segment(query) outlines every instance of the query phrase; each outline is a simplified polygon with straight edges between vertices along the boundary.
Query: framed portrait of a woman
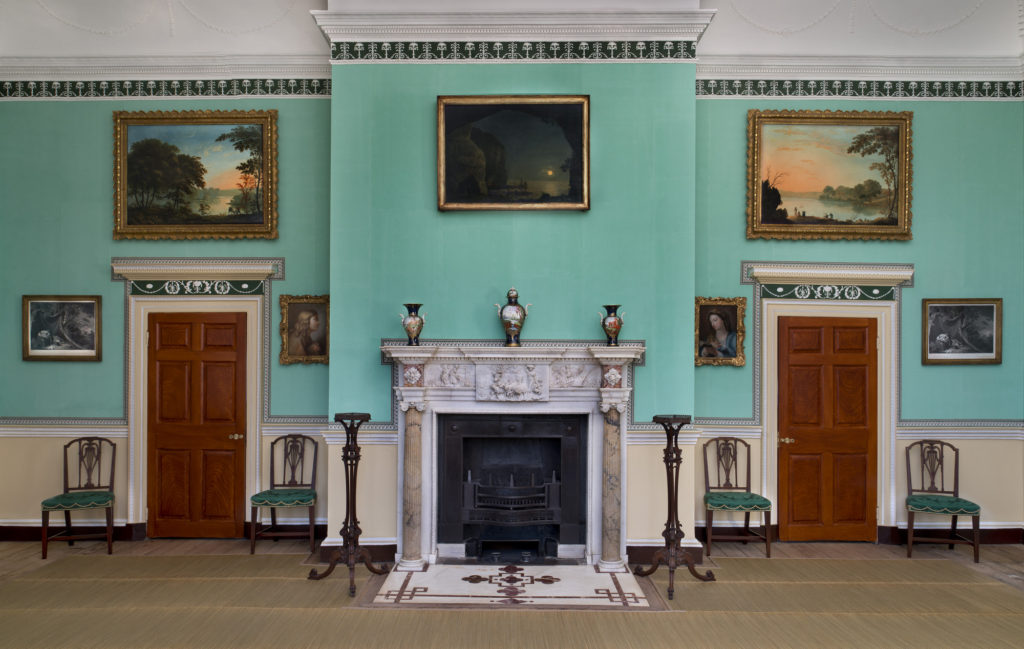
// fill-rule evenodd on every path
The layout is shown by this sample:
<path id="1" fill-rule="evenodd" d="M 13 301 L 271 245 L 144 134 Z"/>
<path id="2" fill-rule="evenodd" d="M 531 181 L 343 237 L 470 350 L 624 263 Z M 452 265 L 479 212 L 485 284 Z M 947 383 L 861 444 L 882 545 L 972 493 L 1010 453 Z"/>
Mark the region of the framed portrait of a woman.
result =
<path id="1" fill-rule="evenodd" d="M 282 339 L 282 346 L 279 358 L 281 364 L 285 365 L 298 363 L 307 364 L 317 363 L 328 364 L 329 330 L 329 295 L 280 295 L 281 317 L 280 331 Z"/>
<path id="2" fill-rule="evenodd" d="M 744 338 L 744 316 L 746 301 L 745 297 L 725 298 L 697 297 L 695 303 L 695 365 L 725 365 L 742 366 L 746 364 L 743 346 Z"/>

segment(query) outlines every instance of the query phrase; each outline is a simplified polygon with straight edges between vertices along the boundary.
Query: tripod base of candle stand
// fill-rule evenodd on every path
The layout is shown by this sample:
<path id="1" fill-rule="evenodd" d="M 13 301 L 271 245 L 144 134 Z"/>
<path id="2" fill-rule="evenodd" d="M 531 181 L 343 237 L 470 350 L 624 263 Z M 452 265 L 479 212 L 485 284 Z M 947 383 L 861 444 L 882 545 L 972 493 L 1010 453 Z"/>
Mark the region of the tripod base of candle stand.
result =
<path id="1" fill-rule="evenodd" d="M 329 555 L 329 566 L 320 574 L 315 568 L 310 570 L 308 579 L 315 580 L 324 579 L 330 575 L 338 564 L 348 565 L 349 570 L 349 590 L 350 596 L 354 596 L 356 591 L 355 580 L 355 568 L 358 563 L 362 563 L 371 573 L 380 575 L 389 573 L 386 568 L 380 568 L 372 564 L 371 556 L 368 548 L 358 547 L 353 548 L 341 547 L 334 548 Z"/>
<path id="2" fill-rule="evenodd" d="M 693 577 L 701 581 L 715 581 L 716 579 L 713 573 L 709 570 L 702 575 L 697 571 L 694 560 L 680 544 L 663 548 L 656 551 L 652 559 L 652 565 L 646 569 L 636 565 L 633 572 L 637 576 L 648 576 L 652 574 L 663 564 L 667 566 L 669 573 L 669 583 L 667 591 L 668 600 L 672 600 L 674 596 L 674 573 L 677 567 L 685 565 Z"/>

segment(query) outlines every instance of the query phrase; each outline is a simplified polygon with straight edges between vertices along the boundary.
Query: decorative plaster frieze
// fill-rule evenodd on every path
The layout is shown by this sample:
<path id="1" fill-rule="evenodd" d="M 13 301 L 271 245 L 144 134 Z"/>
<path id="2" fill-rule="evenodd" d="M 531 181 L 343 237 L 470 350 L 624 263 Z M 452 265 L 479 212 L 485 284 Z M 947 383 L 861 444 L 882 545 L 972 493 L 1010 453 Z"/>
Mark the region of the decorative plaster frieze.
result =
<path id="1" fill-rule="evenodd" d="M 549 366 L 529 363 L 523 364 L 476 365 L 476 400 L 481 401 L 547 401 L 549 397 Z"/>
<path id="2" fill-rule="evenodd" d="M 230 280 L 192 280 L 138 281 L 132 280 L 128 282 L 130 295 L 154 295 L 167 296 L 180 295 L 184 296 L 205 295 L 215 295 L 224 296 L 261 294 L 265 288 L 263 280 L 244 281 Z"/>
<path id="3" fill-rule="evenodd" d="M 408 41 L 340 42 L 332 43 L 331 59 L 333 63 L 413 63 L 417 62 L 436 63 L 457 62 L 502 63 L 554 62 L 589 63 L 635 61 L 652 62 L 667 62 L 692 61 L 695 57 L 695 44 L 691 41 L 671 40 L 551 41 L 457 41 Z"/>
<path id="4" fill-rule="evenodd" d="M 0 99 L 37 99 L 52 100 L 69 99 L 73 100 L 94 99 L 212 99 L 270 97 L 321 97 L 326 98 L 331 96 L 331 78 L 327 77 L 312 79 L 279 78 L 182 79 L 169 80 L 150 77 L 144 80 L 73 80 L 69 80 L 66 73 L 60 79 L 46 80 L 40 77 L 33 79 L 0 79 Z"/>
<path id="5" fill-rule="evenodd" d="M 1002 81 L 989 79 L 903 80 L 887 76 L 882 79 L 865 80 L 824 77 L 806 80 L 792 77 L 780 79 L 750 78 L 698 78 L 696 85 L 696 96 L 701 99 L 714 98 L 726 98 L 741 99 L 754 97 L 759 98 L 796 99 L 920 100 L 1018 100 L 1024 96 L 1024 81 Z"/>
<path id="6" fill-rule="evenodd" d="M 553 363 L 550 372 L 552 388 L 596 388 L 600 386 L 601 380 L 597 366 L 580 363 Z"/>
<path id="7" fill-rule="evenodd" d="M 822 284 L 760 284 L 760 298 L 811 300 L 809 299 L 828 300 L 869 301 L 891 301 L 896 299 L 896 286 L 869 286 Z"/>

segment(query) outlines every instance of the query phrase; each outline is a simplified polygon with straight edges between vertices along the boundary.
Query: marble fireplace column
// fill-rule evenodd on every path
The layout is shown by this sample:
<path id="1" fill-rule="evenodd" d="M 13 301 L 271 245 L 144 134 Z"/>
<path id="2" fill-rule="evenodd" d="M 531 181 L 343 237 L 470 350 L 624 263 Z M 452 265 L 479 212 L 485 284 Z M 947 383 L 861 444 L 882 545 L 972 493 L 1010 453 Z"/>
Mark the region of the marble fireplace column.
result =
<path id="1" fill-rule="evenodd" d="M 405 413 L 404 444 L 404 479 L 402 529 L 403 548 L 401 558 L 396 569 L 402 571 L 415 571 L 424 569 L 425 562 L 422 556 L 421 543 L 422 517 L 422 415 L 426 404 L 403 401 L 399 405 Z"/>
<path id="2" fill-rule="evenodd" d="M 622 528 L 623 518 L 622 495 L 623 473 L 622 433 L 621 416 L 626 408 L 628 400 L 628 391 L 618 388 L 603 387 L 600 409 L 603 414 L 602 491 L 602 536 L 601 553 L 598 569 L 602 572 L 624 572 L 628 570 L 623 557 Z M 602 385 L 621 385 L 620 380 L 615 380 L 617 376 L 621 377 L 621 366 L 602 366 Z"/>

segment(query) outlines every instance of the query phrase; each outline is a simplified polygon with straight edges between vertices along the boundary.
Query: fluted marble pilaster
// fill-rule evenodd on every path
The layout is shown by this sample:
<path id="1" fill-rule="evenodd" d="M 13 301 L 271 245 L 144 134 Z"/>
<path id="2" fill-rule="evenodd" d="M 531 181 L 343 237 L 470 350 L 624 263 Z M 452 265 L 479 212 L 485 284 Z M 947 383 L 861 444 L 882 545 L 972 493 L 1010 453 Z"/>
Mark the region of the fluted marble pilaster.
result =
<path id="1" fill-rule="evenodd" d="M 598 567 L 603 572 L 618 572 L 627 570 L 621 553 L 622 543 L 622 449 L 621 414 L 625 408 L 625 403 L 615 403 L 603 402 L 600 407 L 603 414 L 602 492 L 602 535 L 601 556 Z"/>

